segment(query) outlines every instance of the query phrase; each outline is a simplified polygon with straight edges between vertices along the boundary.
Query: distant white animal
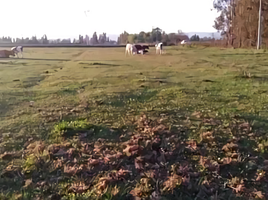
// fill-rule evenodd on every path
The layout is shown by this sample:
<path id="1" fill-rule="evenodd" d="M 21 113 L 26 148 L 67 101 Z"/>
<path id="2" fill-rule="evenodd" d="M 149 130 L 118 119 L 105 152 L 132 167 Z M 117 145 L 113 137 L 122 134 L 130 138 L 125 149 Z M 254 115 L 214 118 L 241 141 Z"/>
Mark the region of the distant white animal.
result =
<path id="1" fill-rule="evenodd" d="M 129 54 L 130 55 L 136 54 L 137 53 L 137 49 L 136 49 L 135 45 L 127 43 L 129 44 L 126 45 L 125 54 L 125 55 Z"/>
<path id="2" fill-rule="evenodd" d="M 183 45 L 191 45 L 191 42 L 189 41 L 184 40 L 180 43 Z"/>
<path id="3" fill-rule="evenodd" d="M 12 47 L 11 50 L 12 51 L 16 54 L 19 59 L 18 53 L 19 54 L 20 53 L 21 54 L 21 58 L 23 58 L 23 46 L 15 46 L 17 47 Z"/>
<path id="4" fill-rule="evenodd" d="M 161 55 L 163 52 L 163 43 L 159 43 L 155 45 L 156 49 L 156 54 L 157 54 L 158 50 Z"/>

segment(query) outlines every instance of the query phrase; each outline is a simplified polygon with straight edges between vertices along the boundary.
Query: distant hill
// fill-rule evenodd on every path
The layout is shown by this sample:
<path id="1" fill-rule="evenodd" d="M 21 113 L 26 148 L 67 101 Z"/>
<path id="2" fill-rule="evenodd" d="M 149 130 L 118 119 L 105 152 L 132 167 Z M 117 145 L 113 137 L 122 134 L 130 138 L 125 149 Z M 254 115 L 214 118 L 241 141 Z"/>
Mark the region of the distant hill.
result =
<path id="1" fill-rule="evenodd" d="M 201 38 L 207 37 L 211 37 L 211 38 L 213 37 L 212 34 L 214 34 L 214 37 L 215 39 L 219 39 L 221 38 L 221 34 L 217 32 L 185 32 L 185 34 L 187 34 L 190 39 L 193 35 L 197 34 L 195 35 L 197 35 Z"/>

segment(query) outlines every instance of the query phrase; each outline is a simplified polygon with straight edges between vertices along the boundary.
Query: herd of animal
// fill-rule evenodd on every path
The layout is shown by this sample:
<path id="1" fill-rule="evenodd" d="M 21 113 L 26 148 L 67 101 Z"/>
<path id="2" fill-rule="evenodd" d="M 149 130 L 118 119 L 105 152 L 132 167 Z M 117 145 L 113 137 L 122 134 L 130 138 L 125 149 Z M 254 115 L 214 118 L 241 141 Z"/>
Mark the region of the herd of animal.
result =
<path id="1" fill-rule="evenodd" d="M 129 43 L 126 45 L 126 49 L 125 53 L 126 55 L 129 54 L 131 55 L 136 54 L 142 54 L 142 55 L 148 52 L 149 48 L 149 46 L 148 45 L 130 44 Z M 23 58 L 23 46 L 15 46 L 17 47 L 13 47 L 9 50 L 0 50 L 0 58 L 8 58 L 11 56 L 17 56 L 19 59 L 19 53 L 21 54 L 21 58 Z M 162 54 L 163 52 L 163 43 L 159 43 L 155 45 L 156 49 L 156 53 Z"/>
<path id="2" fill-rule="evenodd" d="M 149 46 L 147 45 L 145 45 L 131 44 L 127 42 L 126 48 L 125 51 L 125 55 L 130 54 L 128 55 L 140 54 L 144 54 L 148 52 L 149 48 Z M 161 42 L 156 44 L 155 43 L 156 50 L 156 54 L 163 54 L 163 43 Z M 181 43 L 181 45 L 191 45 L 191 42 L 189 41 L 183 40 Z"/>
<path id="3" fill-rule="evenodd" d="M 132 44 L 127 43 L 125 51 L 125 55 L 129 54 L 130 55 L 138 54 L 142 54 L 142 55 L 148 52 L 149 48 L 149 46 L 148 45 L 144 45 Z M 155 45 L 156 49 L 156 55 L 159 51 L 159 54 L 162 54 L 163 52 L 163 43 L 159 43 Z"/>
<path id="4" fill-rule="evenodd" d="M 15 46 L 17 47 L 12 47 L 11 50 L 0 50 L 0 58 L 9 58 L 9 56 L 16 56 L 16 54 L 19 59 L 19 53 L 21 54 L 21 58 L 23 58 L 23 46 Z"/>
<path id="5" fill-rule="evenodd" d="M 138 54 L 142 54 L 142 55 L 148 52 L 149 48 L 149 46 L 148 45 L 144 45 L 134 44 L 127 43 L 125 51 L 125 55 L 129 54 L 130 55 Z M 15 46 L 17 47 L 13 47 L 9 50 L 0 50 L 0 58 L 9 58 L 9 56 L 17 56 L 19 59 L 19 53 L 21 54 L 21 58 L 23 58 L 23 46 Z M 161 43 L 159 43 L 155 45 L 156 49 L 156 55 L 159 51 L 159 54 L 163 54 L 163 43 L 159 42 Z M 181 44 L 188 44 L 187 42 L 183 40 Z"/>

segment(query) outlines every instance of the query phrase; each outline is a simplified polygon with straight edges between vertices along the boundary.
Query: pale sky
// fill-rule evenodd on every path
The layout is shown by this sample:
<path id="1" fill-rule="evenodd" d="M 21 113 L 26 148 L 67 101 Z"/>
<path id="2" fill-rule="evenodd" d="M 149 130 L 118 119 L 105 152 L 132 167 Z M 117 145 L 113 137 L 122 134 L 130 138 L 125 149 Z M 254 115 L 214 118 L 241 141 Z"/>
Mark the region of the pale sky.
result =
<path id="1" fill-rule="evenodd" d="M 78 38 L 79 34 L 83 35 L 87 34 L 91 37 L 95 30 L 98 34 L 105 32 L 108 34 L 119 34 L 126 30 L 129 33 L 138 33 L 141 31 L 151 31 L 152 27 L 158 27 L 168 33 L 180 30 L 184 32 L 215 32 L 216 30 L 212 27 L 214 20 L 219 14 L 216 10 L 210 11 L 213 7 L 213 0 L 98 0 L 7 0 L 0 0 L 0 36 L 23 37 L 30 37 L 33 35 L 40 37 L 46 34 L 49 39 L 66 38 L 73 37 Z M 85 14 L 88 9 L 90 11 Z"/>

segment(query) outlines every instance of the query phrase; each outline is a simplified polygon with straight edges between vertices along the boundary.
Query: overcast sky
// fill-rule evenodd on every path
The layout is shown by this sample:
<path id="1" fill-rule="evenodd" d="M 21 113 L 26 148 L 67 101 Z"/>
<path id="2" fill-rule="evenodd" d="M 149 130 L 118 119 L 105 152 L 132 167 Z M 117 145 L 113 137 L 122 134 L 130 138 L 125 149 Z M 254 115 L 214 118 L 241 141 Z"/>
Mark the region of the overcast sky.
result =
<path id="1" fill-rule="evenodd" d="M 87 34 L 91 36 L 94 31 L 98 33 L 106 32 L 108 34 L 119 34 L 126 30 L 129 33 L 137 33 L 141 31 L 151 31 L 152 27 L 159 27 L 168 33 L 172 32 L 176 32 L 180 29 L 184 32 L 215 32 L 216 30 L 212 27 L 214 23 L 214 19 L 219 15 L 215 10 L 211 11 L 213 7 L 213 0 L 98 0 L 7 0 L 0 0 L 1 4 L 0 9 L 0 36 L 23 37 L 28 37 L 34 35 L 40 37 L 47 33 L 49 39 L 76 37 L 80 34 L 84 35 Z"/>

